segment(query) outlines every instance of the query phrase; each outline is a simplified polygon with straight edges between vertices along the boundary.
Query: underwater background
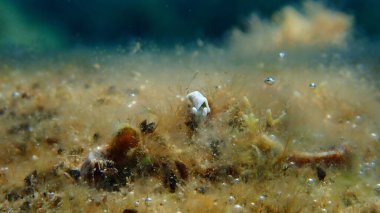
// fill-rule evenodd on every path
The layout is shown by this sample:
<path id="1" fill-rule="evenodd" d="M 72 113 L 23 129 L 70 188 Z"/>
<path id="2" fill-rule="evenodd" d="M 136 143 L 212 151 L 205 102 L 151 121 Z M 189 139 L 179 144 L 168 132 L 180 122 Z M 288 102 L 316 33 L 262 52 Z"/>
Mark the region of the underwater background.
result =
<path id="1" fill-rule="evenodd" d="M 32 50 L 41 50 L 59 48 L 75 48 L 79 46 L 90 47 L 112 47 L 120 45 L 126 45 L 132 41 L 141 40 L 153 42 L 165 47 L 172 47 L 177 43 L 190 43 L 200 39 L 213 43 L 220 43 L 227 35 L 229 30 L 234 27 L 246 29 L 249 16 L 254 13 L 265 19 L 270 19 L 274 12 L 287 5 L 299 6 L 302 1 L 255 1 L 239 0 L 235 1 L 219 0 L 208 1 L 164 0 L 160 1 L 148 0 L 140 1 L 94 0 L 90 3 L 85 0 L 49 0 L 1 0 L 0 5 L 0 48 L 9 50 L 28 47 Z M 358 1 L 354 0 L 340 0 L 336 1 L 322 1 L 332 9 L 341 11 L 353 17 L 355 24 L 355 36 L 377 40 L 380 32 L 378 21 L 380 17 L 378 11 L 380 4 L 377 0 Z"/>

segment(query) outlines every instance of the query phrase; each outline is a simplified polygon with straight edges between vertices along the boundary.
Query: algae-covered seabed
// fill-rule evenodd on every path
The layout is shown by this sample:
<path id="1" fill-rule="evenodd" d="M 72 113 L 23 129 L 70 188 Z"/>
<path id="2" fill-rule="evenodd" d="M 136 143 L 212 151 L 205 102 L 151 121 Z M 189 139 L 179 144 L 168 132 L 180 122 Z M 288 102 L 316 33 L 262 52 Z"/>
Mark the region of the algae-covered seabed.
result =
<path id="1" fill-rule="evenodd" d="M 287 212 L 377 212 L 380 208 L 380 173 L 378 165 L 380 104 L 379 99 L 378 78 L 370 60 L 354 62 L 349 54 L 356 44 L 350 36 L 352 18 L 341 13 L 331 11 L 318 4 L 308 2 L 301 12 L 285 7 L 270 23 L 253 17 L 247 32 L 233 31 L 223 47 L 215 47 L 201 41 L 194 47 L 178 47 L 174 50 L 161 51 L 155 48 L 148 48 L 138 43 L 130 49 L 110 51 L 77 51 L 17 64 L 4 61 L 1 68 L 0 119 L 0 209 L 5 212 L 31 211 L 36 212 Z M 78 176 L 79 169 L 89 153 L 110 143 L 118 130 L 128 125 L 137 131 L 140 139 L 137 146 L 120 155 L 137 162 L 128 164 L 126 179 L 121 185 L 109 187 Z M 189 122 L 188 101 L 185 94 L 195 90 L 202 92 L 210 102 L 211 112 L 193 131 Z M 157 125 L 153 133 L 141 133 L 140 123 L 145 120 Z M 274 84 L 265 83 L 264 79 L 271 75 L 275 80 Z M 301 154 L 313 160 L 302 164 Z M 107 182 L 109 173 L 103 172 L 103 177 Z"/>

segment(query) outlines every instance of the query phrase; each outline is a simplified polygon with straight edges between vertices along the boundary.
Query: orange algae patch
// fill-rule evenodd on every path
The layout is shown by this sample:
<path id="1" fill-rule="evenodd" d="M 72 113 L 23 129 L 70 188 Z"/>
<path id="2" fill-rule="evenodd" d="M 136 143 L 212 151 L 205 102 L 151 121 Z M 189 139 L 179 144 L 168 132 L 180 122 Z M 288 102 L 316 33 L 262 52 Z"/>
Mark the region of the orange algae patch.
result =
<path id="1" fill-rule="evenodd" d="M 124 154 L 125 153 L 129 150 L 138 146 L 140 139 L 140 137 L 136 130 L 130 127 L 125 127 L 121 129 L 120 129 L 114 137 L 106 149 L 107 157 L 108 158 L 116 162 L 120 162 L 121 159 L 125 157 Z"/>

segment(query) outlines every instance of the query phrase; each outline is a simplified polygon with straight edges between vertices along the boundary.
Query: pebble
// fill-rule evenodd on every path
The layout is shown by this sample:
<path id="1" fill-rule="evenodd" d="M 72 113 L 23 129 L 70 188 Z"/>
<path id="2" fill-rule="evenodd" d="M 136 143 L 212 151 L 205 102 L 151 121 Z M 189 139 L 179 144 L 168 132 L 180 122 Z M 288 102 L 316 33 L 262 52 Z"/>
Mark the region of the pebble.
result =
<path id="1" fill-rule="evenodd" d="M 319 180 L 322 181 L 325 179 L 326 175 L 326 173 L 321 167 L 317 166 L 316 169 L 317 175 Z"/>
<path id="2" fill-rule="evenodd" d="M 67 171 L 70 176 L 74 179 L 78 181 L 80 177 L 80 169 L 76 168 L 71 168 L 73 169 L 70 169 Z"/>

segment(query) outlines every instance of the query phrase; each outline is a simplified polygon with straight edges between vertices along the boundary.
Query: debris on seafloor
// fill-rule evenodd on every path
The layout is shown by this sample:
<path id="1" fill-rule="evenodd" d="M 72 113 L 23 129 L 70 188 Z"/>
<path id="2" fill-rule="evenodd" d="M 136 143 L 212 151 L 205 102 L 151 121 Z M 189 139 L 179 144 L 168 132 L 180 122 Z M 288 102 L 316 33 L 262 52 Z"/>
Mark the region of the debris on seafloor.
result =
<path id="1" fill-rule="evenodd" d="M 273 118 L 271 109 L 267 109 L 266 111 L 266 115 L 267 125 L 271 127 L 275 126 L 276 125 L 282 121 L 285 117 L 286 116 L 286 112 L 284 110 L 279 117 L 275 119 Z"/>
<path id="2" fill-rule="evenodd" d="M 144 120 L 144 121 L 140 123 L 140 129 L 143 134 L 147 134 L 152 133 L 155 131 L 156 127 L 156 123 L 153 122 L 149 123 L 146 121 L 148 120 Z"/>
<path id="3" fill-rule="evenodd" d="M 252 113 L 248 114 L 245 114 L 242 116 L 244 121 L 248 128 L 251 135 L 253 136 L 257 134 L 259 130 L 259 119 Z"/>
<path id="4" fill-rule="evenodd" d="M 141 145 L 141 138 L 138 132 L 131 127 L 127 126 L 118 131 L 109 144 L 103 147 L 98 147 L 89 153 L 87 158 L 82 164 L 80 171 L 81 179 L 87 182 L 91 185 L 98 189 L 104 189 L 110 191 L 114 191 L 127 184 L 127 179 L 134 179 L 130 176 L 136 177 L 153 176 L 155 175 L 162 179 L 163 185 L 169 189 L 172 193 L 176 191 L 178 182 L 182 179 L 185 180 L 188 176 L 187 166 L 179 160 L 169 159 L 156 154 L 152 154 Z M 140 127 L 143 134 L 147 134 L 154 131 L 155 123 L 147 124 L 145 119 Z"/>
<path id="5" fill-rule="evenodd" d="M 319 166 L 317 166 L 316 169 L 317 176 L 320 181 L 323 181 L 325 179 L 326 175 L 326 173 L 324 169 Z"/>
<path id="6" fill-rule="evenodd" d="M 140 137 L 138 133 L 131 127 L 127 126 L 118 131 L 111 142 L 106 146 L 102 147 L 98 147 L 94 150 L 89 153 L 87 159 L 83 163 L 80 170 L 80 174 L 83 179 L 96 186 L 96 188 L 105 188 L 109 190 L 116 190 L 121 185 L 125 184 L 125 179 L 128 174 L 124 169 L 130 162 L 130 157 L 127 157 L 127 152 L 133 148 L 137 147 L 140 141 Z"/>
<path id="7" fill-rule="evenodd" d="M 344 144 L 337 146 L 332 149 L 326 151 L 316 152 L 297 152 L 288 155 L 287 160 L 288 162 L 292 162 L 299 166 L 310 164 L 320 164 L 322 163 L 328 165 L 326 166 L 335 165 L 345 165 L 349 166 L 350 164 L 352 151 L 348 145 Z"/>
<path id="8" fill-rule="evenodd" d="M 350 147 L 346 144 L 342 144 L 332 148 L 332 149 L 326 151 L 314 152 L 304 152 L 296 151 L 289 153 L 285 146 L 279 141 L 275 135 L 269 135 L 266 133 L 262 132 L 258 129 L 259 119 L 255 117 L 253 113 L 243 114 L 242 116 L 248 131 L 250 134 L 250 138 L 253 142 L 253 146 L 260 151 L 267 153 L 271 153 L 270 157 L 275 158 L 279 157 L 280 162 L 284 160 L 287 162 L 293 163 L 298 166 L 309 165 L 318 165 L 323 164 L 327 166 L 335 165 L 342 166 L 350 167 L 352 162 L 352 152 Z M 272 127 L 276 126 L 279 123 L 286 117 L 286 113 L 284 110 L 278 118 L 273 119 L 271 110 L 269 108 L 266 112 L 266 120 L 267 126 Z M 326 175 L 323 170 L 319 167 L 317 167 L 317 171 L 319 179 L 323 180 Z"/>
<path id="9" fill-rule="evenodd" d="M 282 143 L 273 135 L 262 134 L 255 143 L 262 151 L 268 152 L 272 152 L 274 154 L 271 156 L 278 156 L 284 152 L 284 147 Z"/>

